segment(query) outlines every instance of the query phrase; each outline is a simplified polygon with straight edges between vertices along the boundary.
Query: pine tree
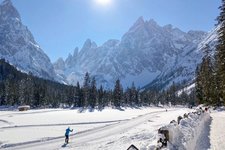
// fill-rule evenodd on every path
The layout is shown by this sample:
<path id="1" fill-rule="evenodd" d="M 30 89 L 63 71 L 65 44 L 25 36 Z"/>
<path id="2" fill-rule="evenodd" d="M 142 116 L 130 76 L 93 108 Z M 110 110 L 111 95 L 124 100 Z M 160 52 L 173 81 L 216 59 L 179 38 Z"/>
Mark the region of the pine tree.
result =
<path id="1" fill-rule="evenodd" d="M 20 98 L 19 96 L 20 104 L 21 105 L 25 105 L 26 101 L 25 100 L 25 94 L 26 96 L 25 89 L 26 91 L 25 79 L 23 79 L 20 81 L 19 88 L 19 92 Z"/>
<path id="2" fill-rule="evenodd" d="M 82 102 L 82 96 L 83 98 L 82 94 L 82 90 L 81 90 L 79 82 L 77 82 L 76 90 L 76 94 L 75 99 L 76 97 L 75 106 L 80 107 L 84 107 L 83 103 Z"/>
<path id="3" fill-rule="evenodd" d="M 137 105 L 139 104 L 138 99 L 138 95 L 137 90 L 134 83 L 133 81 L 132 84 L 130 91 L 130 95 L 131 93 L 130 98 L 133 106 L 134 104 Z"/>
<path id="4" fill-rule="evenodd" d="M 5 96 L 5 87 L 3 83 L 4 82 L 0 82 L 0 107 L 2 105 L 6 105 Z"/>
<path id="5" fill-rule="evenodd" d="M 216 79 L 219 80 L 219 84 L 217 85 L 217 89 L 219 97 L 219 100 L 225 104 L 225 0 L 222 0 L 222 4 L 219 8 L 220 10 L 220 14 L 217 19 L 218 23 L 219 26 L 220 24 L 220 29 L 218 31 L 218 35 L 219 35 L 218 39 L 218 43 L 216 47 L 215 59 L 216 61 Z"/>
<path id="6" fill-rule="evenodd" d="M 195 85 L 196 89 L 196 92 L 197 104 L 199 104 L 203 103 L 203 96 L 204 98 L 203 93 L 203 89 L 202 78 L 200 69 L 200 65 L 198 65 L 196 69 L 196 87 Z"/>
<path id="7" fill-rule="evenodd" d="M 93 77 L 91 83 L 90 98 L 90 104 L 91 108 L 94 108 L 96 104 L 97 98 L 97 90 L 95 77 Z"/>
<path id="8" fill-rule="evenodd" d="M 34 107 L 40 107 L 41 103 L 39 102 L 41 101 L 40 98 L 40 93 L 39 88 L 35 83 L 34 86 L 34 105 L 33 103 Z"/>
<path id="9" fill-rule="evenodd" d="M 177 103 L 176 99 L 177 91 L 178 91 L 175 83 L 173 82 L 169 89 L 168 90 L 167 94 L 168 93 L 167 97 L 168 95 L 168 100 L 170 101 L 172 105 L 176 105 Z"/>
<path id="10" fill-rule="evenodd" d="M 116 107 L 120 107 L 120 106 L 122 99 L 122 94 L 123 92 L 122 87 L 120 83 L 120 82 L 119 78 L 116 82 L 114 89 L 113 95 L 114 105 Z"/>
<path id="11" fill-rule="evenodd" d="M 98 108 L 99 110 L 103 109 L 105 104 L 104 103 L 104 96 L 107 94 L 104 93 L 103 86 L 101 85 L 99 90 L 98 91 Z"/>
<path id="12" fill-rule="evenodd" d="M 212 61 L 212 53 L 210 49 L 209 45 L 205 45 L 204 52 L 204 56 L 202 59 L 202 63 L 197 68 L 196 87 L 196 92 L 199 103 L 204 103 L 212 105 L 215 104 L 218 98 L 216 77 L 215 74 L 215 68 Z"/>
<path id="13" fill-rule="evenodd" d="M 90 81 L 91 83 L 90 78 L 88 71 L 85 75 L 84 79 L 83 90 L 84 105 L 85 106 L 87 107 L 89 103 L 88 103 L 90 96 Z"/>
<path id="14" fill-rule="evenodd" d="M 131 105 L 130 98 L 131 100 L 131 89 L 129 88 L 127 88 L 124 94 L 124 103 L 127 107 L 127 105 Z"/>
<path id="15" fill-rule="evenodd" d="M 213 67 L 210 54 L 210 49 L 208 45 L 207 44 L 204 50 L 204 54 L 205 53 L 202 61 L 201 68 L 201 72 L 203 88 L 203 102 L 207 103 L 208 104 L 212 104 L 212 101 L 214 97 L 213 90 L 214 92 L 213 79 L 214 81 L 213 71 Z"/>
<path id="16" fill-rule="evenodd" d="M 13 106 L 15 104 L 12 97 L 12 88 L 10 80 L 7 79 L 5 82 L 5 86 L 4 84 L 5 90 L 5 100 L 8 105 Z"/>

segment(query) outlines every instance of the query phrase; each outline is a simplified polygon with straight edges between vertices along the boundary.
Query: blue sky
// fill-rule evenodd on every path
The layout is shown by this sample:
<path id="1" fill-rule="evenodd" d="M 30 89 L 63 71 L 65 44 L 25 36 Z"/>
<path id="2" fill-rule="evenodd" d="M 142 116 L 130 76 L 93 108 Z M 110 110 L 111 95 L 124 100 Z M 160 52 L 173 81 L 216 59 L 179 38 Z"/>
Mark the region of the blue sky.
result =
<path id="1" fill-rule="evenodd" d="M 96 0 L 12 0 L 13 4 L 18 10 L 22 18 L 23 23 L 31 30 L 36 40 L 51 60 L 53 62 L 60 57 L 66 58 L 78 45 L 80 49 L 87 38 L 89 38 L 96 42 L 99 46 L 109 39 L 121 39 L 122 35 L 127 31 L 140 16 L 143 16 L 145 20 L 154 19 L 160 25 L 172 24 L 174 26 L 179 28 L 184 31 L 193 30 L 201 30 L 208 31 L 212 29 L 216 23 L 215 19 L 219 13 L 218 7 L 219 7 L 221 0 L 112 0 L 111 4 L 107 5 L 102 5 L 97 3 Z M 1 3 L 4 0 L 0 0 Z"/>

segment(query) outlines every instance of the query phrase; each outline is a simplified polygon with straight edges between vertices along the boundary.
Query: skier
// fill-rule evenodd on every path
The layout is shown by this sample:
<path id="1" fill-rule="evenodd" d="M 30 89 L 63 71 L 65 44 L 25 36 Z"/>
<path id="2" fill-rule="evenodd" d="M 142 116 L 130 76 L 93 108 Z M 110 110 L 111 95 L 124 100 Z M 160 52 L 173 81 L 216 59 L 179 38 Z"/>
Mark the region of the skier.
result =
<path id="1" fill-rule="evenodd" d="M 65 135 L 65 143 L 68 144 L 69 142 L 69 136 L 70 132 L 73 132 L 73 128 L 71 131 L 69 126 L 66 130 Z"/>

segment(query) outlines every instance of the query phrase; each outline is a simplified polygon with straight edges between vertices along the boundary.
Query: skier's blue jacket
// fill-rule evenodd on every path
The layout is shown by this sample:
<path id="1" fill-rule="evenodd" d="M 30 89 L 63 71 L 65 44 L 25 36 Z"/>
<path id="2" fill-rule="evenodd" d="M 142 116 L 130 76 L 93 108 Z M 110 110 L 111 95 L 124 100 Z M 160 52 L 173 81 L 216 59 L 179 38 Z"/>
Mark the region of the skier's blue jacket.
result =
<path id="1" fill-rule="evenodd" d="M 74 131 L 69 129 L 71 128 L 67 128 L 66 131 L 66 133 L 64 134 L 69 136 L 70 132 Z"/>

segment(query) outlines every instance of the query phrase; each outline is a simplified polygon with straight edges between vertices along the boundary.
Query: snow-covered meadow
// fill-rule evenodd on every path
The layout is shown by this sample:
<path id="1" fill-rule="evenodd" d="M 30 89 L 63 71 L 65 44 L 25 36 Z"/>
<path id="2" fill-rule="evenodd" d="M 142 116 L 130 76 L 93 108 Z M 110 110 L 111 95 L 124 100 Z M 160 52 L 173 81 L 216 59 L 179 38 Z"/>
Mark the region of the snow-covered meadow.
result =
<path id="1" fill-rule="evenodd" d="M 141 149 L 148 149 L 149 145 L 153 145 L 156 144 L 158 128 L 169 123 L 172 120 L 176 119 L 178 116 L 191 111 L 190 109 L 184 108 L 169 108 L 167 112 L 166 112 L 165 108 L 147 107 L 140 108 L 124 108 L 120 110 L 117 109 L 107 108 L 101 111 L 96 110 L 92 112 L 87 111 L 81 112 L 77 109 L 72 110 L 68 109 L 54 109 L 32 110 L 26 112 L 12 111 L 0 111 L 0 140 L 1 148 L 18 149 L 39 149 L 46 146 L 50 149 L 61 149 L 64 142 L 64 135 L 65 129 L 69 126 L 75 131 L 71 137 L 71 142 L 66 148 L 70 149 L 75 148 L 80 150 L 97 149 L 127 149 L 129 145 L 134 144 Z"/>
<path id="2" fill-rule="evenodd" d="M 68 149 L 91 150 L 109 150 L 114 149 L 123 150 L 128 148 L 132 143 L 141 150 L 153 150 L 157 144 L 158 137 L 158 129 L 164 126 L 168 126 L 170 129 L 170 133 L 173 139 L 169 143 L 168 149 L 173 149 L 174 146 L 186 149 L 191 149 L 195 150 L 200 149 L 224 149 L 225 147 L 223 140 L 225 133 L 222 129 L 225 125 L 225 113 L 224 109 L 220 110 L 211 111 L 211 113 L 203 113 L 203 115 L 197 115 L 191 114 L 187 119 L 182 119 L 180 125 L 173 126 L 172 124 L 169 124 L 171 120 L 176 120 L 178 116 L 183 116 L 183 114 L 195 111 L 196 110 L 185 108 L 171 108 L 167 108 L 149 107 L 144 107 L 140 108 L 123 108 L 119 110 L 117 109 L 107 108 L 101 111 L 95 110 L 91 112 L 87 110 L 82 112 L 78 109 L 52 109 L 30 110 L 26 112 L 20 112 L 16 110 L 12 111 L 2 110 L 0 112 L 0 149 L 9 150 L 37 150 L 44 149 L 53 150 Z M 64 135 L 65 129 L 69 126 L 76 131 L 72 133 L 70 143 L 64 148 Z"/>

